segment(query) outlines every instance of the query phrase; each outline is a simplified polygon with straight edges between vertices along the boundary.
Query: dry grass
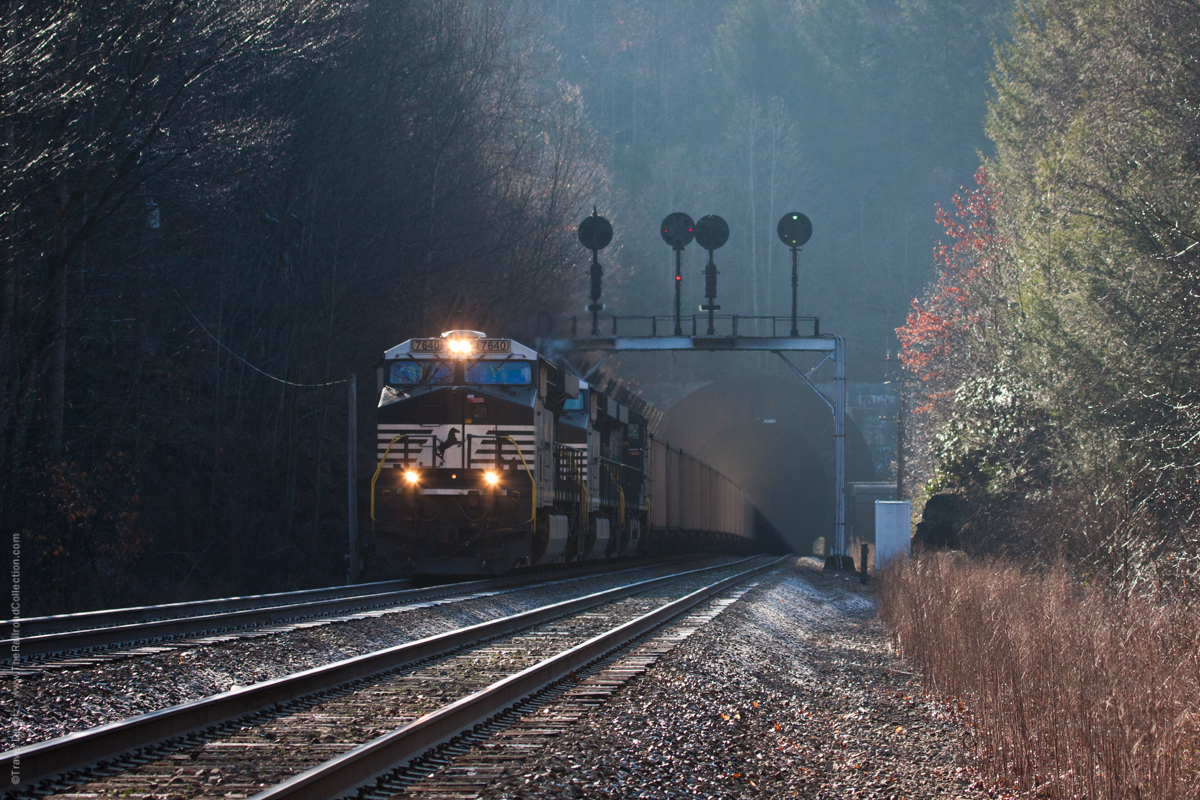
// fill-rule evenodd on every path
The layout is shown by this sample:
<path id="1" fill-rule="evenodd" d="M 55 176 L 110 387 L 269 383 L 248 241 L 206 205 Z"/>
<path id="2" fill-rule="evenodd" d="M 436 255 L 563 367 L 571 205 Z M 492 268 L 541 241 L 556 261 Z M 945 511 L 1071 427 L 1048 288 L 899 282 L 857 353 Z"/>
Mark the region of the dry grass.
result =
<path id="1" fill-rule="evenodd" d="M 1062 798 L 1200 798 L 1200 618 L 1192 611 L 1146 600 L 1117 600 L 1099 590 L 1080 588 L 1061 570 L 1038 576 L 994 562 L 978 562 L 950 554 L 928 554 L 885 570 L 880 578 L 881 613 L 902 656 L 921 668 L 926 684 L 936 692 L 960 698 L 968 707 L 977 757 L 990 777 L 1026 796 Z"/>

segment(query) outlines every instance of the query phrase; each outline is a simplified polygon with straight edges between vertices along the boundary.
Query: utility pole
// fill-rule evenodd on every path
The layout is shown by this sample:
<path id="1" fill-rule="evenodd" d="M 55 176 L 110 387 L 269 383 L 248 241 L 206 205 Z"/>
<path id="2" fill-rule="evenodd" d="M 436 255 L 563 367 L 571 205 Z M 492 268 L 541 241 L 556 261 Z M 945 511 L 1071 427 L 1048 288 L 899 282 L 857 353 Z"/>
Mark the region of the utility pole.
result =
<path id="1" fill-rule="evenodd" d="M 357 434 L 356 411 L 356 375 L 352 375 L 348 384 L 348 400 L 349 404 L 348 417 L 347 483 L 348 497 L 348 559 L 347 584 L 353 584 L 359 581 L 358 525 L 356 487 L 356 442 Z"/>
<path id="2" fill-rule="evenodd" d="M 845 431 L 846 395 L 845 340 L 840 336 L 835 336 L 834 424 L 835 458 L 835 554 L 841 557 L 840 567 L 845 569 L 848 553 L 845 538 Z"/>

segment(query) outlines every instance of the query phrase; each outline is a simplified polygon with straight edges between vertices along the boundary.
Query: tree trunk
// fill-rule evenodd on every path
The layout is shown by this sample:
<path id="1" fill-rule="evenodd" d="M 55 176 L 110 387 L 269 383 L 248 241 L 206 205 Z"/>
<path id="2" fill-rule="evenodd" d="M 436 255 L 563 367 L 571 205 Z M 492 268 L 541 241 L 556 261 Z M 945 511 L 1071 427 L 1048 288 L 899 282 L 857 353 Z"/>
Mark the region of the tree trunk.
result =
<path id="1" fill-rule="evenodd" d="M 54 459 L 62 455 L 65 403 L 66 330 L 67 283 L 68 279 L 66 248 L 66 230 L 67 220 L 64 218 L 69 194 L 65 182 L 59 182 L 60 216 L 57 227 L 57 238 L 52 265 L 50 296 L 50 325 L 53 338 L 50 350 L 49 377 L 49 399 L 50 433 L 47 453 Z"/>

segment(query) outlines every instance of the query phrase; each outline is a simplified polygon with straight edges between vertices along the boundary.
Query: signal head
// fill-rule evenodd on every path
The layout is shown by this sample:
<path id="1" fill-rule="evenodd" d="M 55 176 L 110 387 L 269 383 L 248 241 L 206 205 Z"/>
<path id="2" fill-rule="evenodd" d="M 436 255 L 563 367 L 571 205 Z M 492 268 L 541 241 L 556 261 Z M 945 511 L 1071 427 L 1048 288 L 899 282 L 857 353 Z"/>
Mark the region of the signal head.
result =
<path id="1" fill-rule="evenodd" d="M 799 247 L 805 244 L 811 237 L 813 229 L 810 219 L 805 215 L 798 212 L 791 212 L 784 215 L 780 220 L 777 227 L 777 233 L 781 241 L 789 247 Z"/>
<path id="2" fill-rule="evenodd" d="M 695 228 L 695 239 L 702 248 L 712 251 L 721 247 L 728 241 L 729 229 L 725 220 L 717 215 L 707 215 L 697 222 Z"/>
<path id="3" fill-rule="evenodd" d="M 578 230 L 579 240 L 585 248 L 595 251 L 602 249 L 611 242 L 613 235 L 613 229 L 608 220 L 601 216 L 594 210 L 592 214 L 584 219 L 580 224 Z"/>
<path id="4" fill-rule="evenodd" d="M 663 221 L 660 229 L 663 240 L 675 250 L 682 250 L 692 241 L 695 235 L 695 224 L 690 216 L 681 212 L 674 212 L 666 217 Z"/>

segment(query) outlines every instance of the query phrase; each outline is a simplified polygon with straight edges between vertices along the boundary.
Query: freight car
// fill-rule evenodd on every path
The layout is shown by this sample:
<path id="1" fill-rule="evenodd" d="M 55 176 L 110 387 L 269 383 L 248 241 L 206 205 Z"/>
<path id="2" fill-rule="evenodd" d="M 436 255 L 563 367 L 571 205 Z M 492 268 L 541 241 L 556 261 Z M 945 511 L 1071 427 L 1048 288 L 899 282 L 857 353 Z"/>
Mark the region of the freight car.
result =
<path id="1" fill-rule="evenodd" d="M 640 414 L 519 342 L 474 331 L 450 331 L 437 338 L 413 338 L 386 351 L 379 371 L 378 464 L 371 481 L 370 511 L 376 552 L 394 572 L 405 574 L 495 574 L 532 566 L 605 559 L 667 551 L 702 550 L 748 551 L 754 546 L 757 530 L 767 524 L 741 489 L 707 465 L 653 437 Z"/>

